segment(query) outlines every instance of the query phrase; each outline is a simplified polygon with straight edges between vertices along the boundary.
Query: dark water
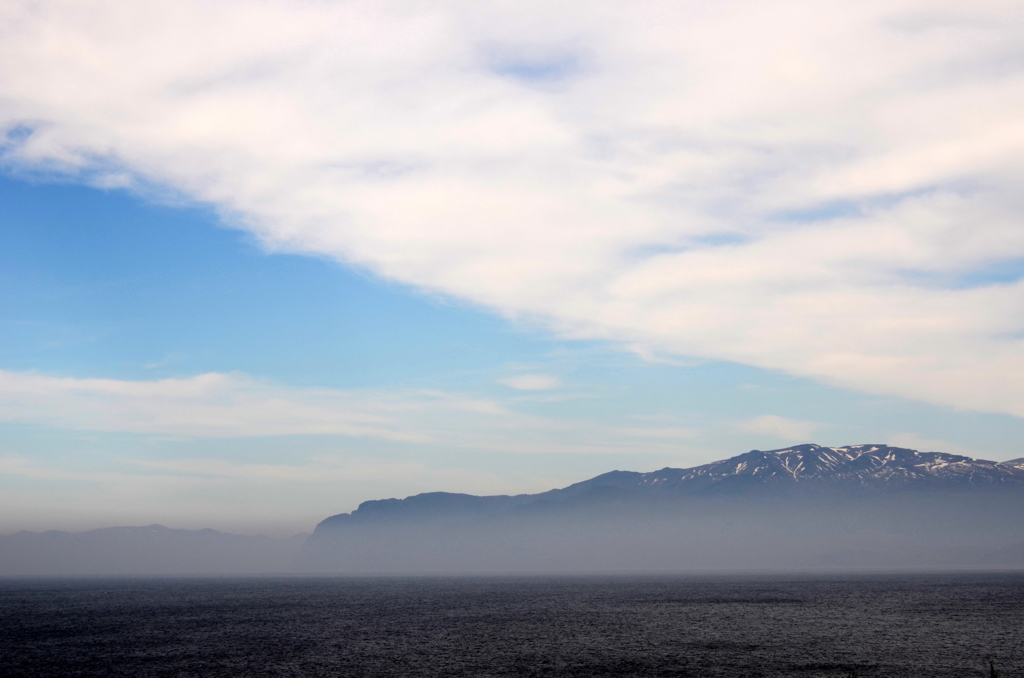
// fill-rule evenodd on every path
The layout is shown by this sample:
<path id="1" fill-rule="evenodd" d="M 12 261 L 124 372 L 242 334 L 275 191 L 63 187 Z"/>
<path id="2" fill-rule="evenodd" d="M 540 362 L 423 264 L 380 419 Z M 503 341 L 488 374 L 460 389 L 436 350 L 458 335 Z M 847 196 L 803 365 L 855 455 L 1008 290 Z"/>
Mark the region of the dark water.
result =
<path id="1" fill-rule="evenodd" d="M 6 676 L 359 676 L 773 676 L 830 677 L 914 676 L 947 677 L 988 676 L 991 659 L 1002 677 L 1024 676 L 1024 575 L 913 576 L 909 577 L 676 579 L 407 579 L 149 580 L 54 582 L 0 581 L 0 674 Z"/>

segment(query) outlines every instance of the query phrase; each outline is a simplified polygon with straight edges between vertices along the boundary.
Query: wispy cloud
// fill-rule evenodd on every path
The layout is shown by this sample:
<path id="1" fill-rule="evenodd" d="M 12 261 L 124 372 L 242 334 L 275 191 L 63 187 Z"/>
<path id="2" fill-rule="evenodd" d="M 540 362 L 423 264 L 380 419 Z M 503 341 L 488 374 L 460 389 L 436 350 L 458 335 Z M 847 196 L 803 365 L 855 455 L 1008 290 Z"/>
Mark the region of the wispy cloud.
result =
<path id="1" fill-rule="evenodd" d="M 187 378 L 140 381 L 56 377 L 32 373 L 0 371 L 0 420 L 42 424 L 60 428 L 102 431 L 117 431 L 172 436 L 225 437 L 289 435 L 335 435 L 376 438 L 399 442 L 422 443 L 432 441 L 428 429 L 410 424 L 415 417 L 501 416 L 506 411 L 495 402 L 442 392 L 417 390 L 386 392 L 316 388 L 292 388 L 238 374 L 210 373 Z"/>
<path id="2" fill-rule="evenodd" d="M 541 374 L 523 374 L 500 380 L 500 383 L 511 388 L 519 390 L 536 391 L 550 390 L 558 388 L 562 385 L 561 380 L 553 376 Z"/>
<path id="3" fill-rule="evenodd" d="M 397 390 L 309 388 L 291 387 L 237 373 L 209 373 L 186 378 L 145 381 L 71 378 L 0 370 L 0 422 L 19 422 L 71 430 L 133 433 L 153 436 L 187 438 L 226 438 L 280 436 L 341 436 L 410 445 L 418 449 L 456 449 L 498 453 L 613 454 L 680 452 L 668 439 L 683 437 L 683 428 L 666 429 L 663 425 L 619 427 L 611 420 L 597 422 L 587 418 L 545 417 L 516 411 L 513 406 L 524 399 L 516 396 L 503 401 L 454 392 L 404 389 Z"/>
<path id="4" fill-rule="evenodd" d="M 279 481 L 314 483 L 374 481 L 386 481 L 399 486 L 415 481 L 422 485 L 438 487 L 470 487 L 475 484 L 487 488 L 500 485 L 500 478 L 495 474 L 477 470 L 458 468 L 440 468 L 415 461 L 397 461 L 368 457 L 332 455 L 317 455 L 294 463 L 248 463 L 216 458 L 130 459 L 126 463 L 160 474 L 241 480 Z"/>
<path id="5" fill-rule="evenodd" d="M 811 438 L 820 425 L 813 422 L 794 420 L 775 415 L 762 415 L 740 423 L 739 428 L 750 433 L 767 436 L 789 441 L 812 442 Z"/>
<path id="6" fill-rule="evenodd" d="M 1021 189 L 1024 125 L 1021 109 L 1024 27 L 1016 2 L 977 3 L 950 18 L 929 1 L 672 4 L 634 3 L 339 3 L 62 0 L 44 3 L 15 0 L 0 7 L 0 121 L 7 167 L 71 174 L 102 185 L 146 185 L 218 207 L 230 224 L 252 231 L 270 248 L 331 256 L 393 278 L 544 324 L 565 337 L 612 339 L 648 352 L 728 360 L 808 376 L 843 386 L 959 407 L 1024 415 L 1024 282 L 984 276 L 991 266 L 1024 258 Z M 332 426 L 374 431 L 378 423 L 353 417 Z"/>

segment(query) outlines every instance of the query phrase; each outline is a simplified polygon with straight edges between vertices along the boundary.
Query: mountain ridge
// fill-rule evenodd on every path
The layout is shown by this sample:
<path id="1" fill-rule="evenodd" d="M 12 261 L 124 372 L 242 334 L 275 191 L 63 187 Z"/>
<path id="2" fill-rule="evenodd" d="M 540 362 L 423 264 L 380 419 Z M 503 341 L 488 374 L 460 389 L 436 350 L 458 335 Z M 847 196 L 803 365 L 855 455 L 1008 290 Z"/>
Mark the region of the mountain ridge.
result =
<path id="1" fill-rule="evenodd" d="M 926 452 L 880 444 L 866 444 L 837 447 L 826 447 L 814 444 L 805 444 L 767 451 L 754 450 L 737 456 L 686 469 L 667 467 L 656 471 L 638 474 L 639 484 L 652 486 L 660 484 L 679 487 L 688 483 L 695 486 L 706 486 L 735 477 L 755 477 L 766 481 L 781 480 L 842 483 L 853 481 L 863 486 L 870 482 L 911 484 L 915 482 L 956 481 L 974 484 L 1024 484 L 1024 459 L 999 462 L 940 452 Z"/>
<path id="2" fill-rule="evenodd" d="M 304 547 L 304 563 L 313 571 L 343 573 L 405 573 L 738 572 L 804 570 L 911 571 L 957 569 L 1024 569 L 1024 464 L 1018 460 L 1001 463 L 959 455 L 874 444 L 834 447 L 806 444 L 765 451 L 756 450 L 692 468 L 666 468 L 651 472 L 613 471 L 561 488 L 535 494 L 484 496 L 438 492 L 364 502 L 353 512 L 329 517 L 318 525 Z"/>
<path id="3" fill-rule="evenodd" d="M 316 526 L 314 534 L 351 521 L 435 515 L 441 513 L 469 513 L 487 515 L 561 503 L 579 498 L 606 499 L 616 494 L 644 495 L 648 498 L 674 496 L 678 498 L 766 493 L 782 495 L 806 491 L 854 493 L 880 493 L 908 490 L 968 490 L 989 489 L 1024 490 L 1024 458 L 999 462 L 940 452 L 925 452 L 882 444 L 866 444 L 830 447 L 810 443 L 767 451 L 755 450 L 729 458 L 690 468 L 668 467 L 651 472 L 613 471 L 568 486 L 534 494 L 480 496 L 460 493 L 430 492 L 399 499 L 372 500 L 361 503 L 355 511 L 329 517 Z"/>
<path id="4" fill-rule="evenodd" d="M 69 576 L 114 575 L 270 574 L 291 571 L 309 534 L 301 534 L 280 538 L 257 535 L 238 535 L 207 528 L 195 530 L 169 528 L 158 523 L 145 526 L 115 526 L 76 532 L 53 530 L 41 532 L 22 531 L 0 537 L 0 575 Z"/>
<path id="5" fill-rule="evenodd" d="M 792 570 L 865 570 L 1024 569 L 1024 457 L 1003 462 L 875 444 L 828 447 L 806 444 L 765 451 L 756 450 L 691 468 L 665 468 L 649 472 L 613 471 L 570 485 L 535 494 L 485 496 L 440 492 L 363 502 L 354 512 L 327 517 L 312 534 L 283 538 L 234 535 L 213 530 L 178 530 L 159 525 L 102 528 L 76 533 L 55 530 L 0 536 L 0 576 L 182 575 L 314 573 L 327 574 L 412 574 L 638 572 L 702 572 Z"/>

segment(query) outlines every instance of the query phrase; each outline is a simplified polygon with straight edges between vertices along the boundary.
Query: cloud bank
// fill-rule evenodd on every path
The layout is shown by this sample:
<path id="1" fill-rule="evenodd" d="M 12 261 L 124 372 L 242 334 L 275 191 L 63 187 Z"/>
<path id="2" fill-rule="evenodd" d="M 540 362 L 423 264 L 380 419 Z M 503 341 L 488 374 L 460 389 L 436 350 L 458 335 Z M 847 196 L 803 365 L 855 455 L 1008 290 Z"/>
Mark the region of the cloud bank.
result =
<path id="1" fill-rule="evenodd" d="M 47 3 L 13 1 L 0 6 L 0 123 L 8 169 L 65 173 L 95 184 L 161 191 L 215 206 L 230 224 L 254 233 L 269 249 L 325 255 L 393 279 L 546 325 L 562 336 L 618 341 L 648 351 L 732 361 L 807 376 L 845 387 L 957 407 L 1024 415 L 1024 211 L 1024 10 L 1018 2 L 848 2 L 585 3 L 241 2 L 60 0 Z M 374 426 L 354 419 L 343 426 Z"/>
<path id="2" fill-rule="evenodd" d="M 338 435 L 417 443 L 428 442 L 430 435 L 410 425 L 410 415 L 499 415 L 506 412 L 493 401 L 466 399 L 453 394 L 432 391 L 378 392 L 317 388 L 291 388 L 239 374 L 209 373 L 188 378 L 141 381 L 55 377 L 32 373 L 0 371 L 0 420 L 39 424 L 79 430 L 112 431 L 171 436 L 218 437 L 296 435 Z"/>
<path id="3" fill-rule="evenodd" d="M 291 387 L 239 373 L 209 373 L 191 377 L 141 381 L 105 379 L 82 379 L 0 370 L 0 422 L 37 425 L 66 430 L 107 432 L 190 439 L 239 438 L 277 436 L 338 436 L 388 444 L 487 453 L 679 453 L 688 451 L 676 442 L 680 430 L 646 426 L 622 427 L 613 422 L 595 423 L 588 418 L 542 417 L 517 411 L 511 407 L 518 398 L 502 401 L 455 392 L 417 389 L 394 390 Z"/>

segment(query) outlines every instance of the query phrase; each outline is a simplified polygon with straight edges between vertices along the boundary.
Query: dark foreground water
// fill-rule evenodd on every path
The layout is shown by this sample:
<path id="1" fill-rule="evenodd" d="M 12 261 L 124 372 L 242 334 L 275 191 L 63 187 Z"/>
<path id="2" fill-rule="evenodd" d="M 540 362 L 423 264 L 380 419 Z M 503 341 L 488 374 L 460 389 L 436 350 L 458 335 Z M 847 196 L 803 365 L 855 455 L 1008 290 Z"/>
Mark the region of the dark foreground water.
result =
<path id="1" fill-rule="evenodd" d="M 656 578 L 163 580 L 0 582 L 0 676 L 354 676 L 765 676 L 837 677 L 908 676 L 953 677 L 988 676 L 990 660 L 1002 677 L 1024 676 L 1024 575 L 928 576 L 837 578 L 803 577 L 710 579 Z"/>

